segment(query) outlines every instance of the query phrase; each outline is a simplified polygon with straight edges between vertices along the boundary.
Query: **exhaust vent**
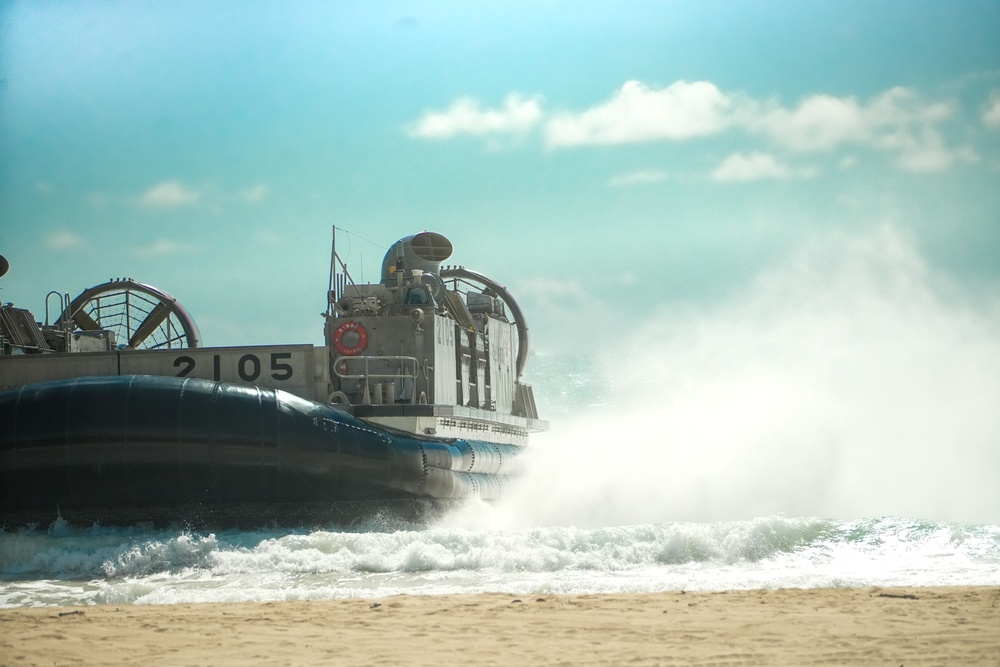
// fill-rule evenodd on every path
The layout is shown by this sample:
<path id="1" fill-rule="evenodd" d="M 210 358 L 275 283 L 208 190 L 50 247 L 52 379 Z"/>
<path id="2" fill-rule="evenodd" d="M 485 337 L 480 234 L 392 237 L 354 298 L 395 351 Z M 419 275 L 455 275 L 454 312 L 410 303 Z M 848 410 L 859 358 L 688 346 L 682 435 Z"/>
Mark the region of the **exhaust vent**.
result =
<path id="1" fill-rule="evenodd" d="M 389 249 L 384 258 L 382 266 L 381 277 L 383 284 L 395 280 L 394 274 L 401 264 L 405 273 L 408 277 L 415 268 L 427 273 L 439 274 L 441 263 L 452 255 L 453 247 L 451 243 L 444 235 L 433 232 L 423 232 L 404 238 L 398 241 Z"/>

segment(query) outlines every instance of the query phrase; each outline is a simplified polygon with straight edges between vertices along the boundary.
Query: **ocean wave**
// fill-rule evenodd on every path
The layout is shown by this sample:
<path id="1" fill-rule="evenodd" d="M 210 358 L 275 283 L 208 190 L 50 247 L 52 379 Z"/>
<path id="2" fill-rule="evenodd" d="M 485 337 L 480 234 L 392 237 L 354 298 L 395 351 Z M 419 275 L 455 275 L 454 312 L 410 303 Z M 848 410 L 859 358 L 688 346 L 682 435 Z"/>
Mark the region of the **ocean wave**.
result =
<path id="1" fill-rule="evenodd" d="M 668 523 L 594 528 L 548 527 L 497 530 L 439 525 L 422 530 L 366 531 L 323 530 L 194 532 L 127 528 L 73 528 L 57 523 L 47 529 L 0 531 L 0 606 L 55 604 L 306 599 L 320 597 L 366 597 L 378 595 L 476 592 L 565 593 L 816 586 L 1000 584 L 1000 526 L 963 525 L 910 520 L 891 517 L 842 522 L 819 519 L 773 516 L 744 521 L 709 523 Z"/>
<path id="2" fill-rule="evenodd" d="M 389 532 L 336 532 L 332 531 L 195 533 L 95 527 L 78 531 L 61 525 L 47 530 L 22 530 L 0 533 L 0 576 L 6 579 L 39 578 L 98 578 L 133 577 L 200 569 L 218 574 L 278 571 L 293 573 L 331 572 L 370 573 L 475 570 L 554 572 L 579 569 L 614 571 L 640 567 L 692 563 L 727 564 L 764 561 L 785 554 L 809 552 L 815 557 L 848 547 L 868 554 L 884 550 L 959 553 L 970 559 L 1000 559 L 1000 528 L 993 526 L 965 526 L 887 518 L 843 523 L 807 518 L 766 517 L 747 521 L 711 523 L 673 523 L 595 528 L 554 527 L 513 530 L 485 530 L 445 527 Z"/>

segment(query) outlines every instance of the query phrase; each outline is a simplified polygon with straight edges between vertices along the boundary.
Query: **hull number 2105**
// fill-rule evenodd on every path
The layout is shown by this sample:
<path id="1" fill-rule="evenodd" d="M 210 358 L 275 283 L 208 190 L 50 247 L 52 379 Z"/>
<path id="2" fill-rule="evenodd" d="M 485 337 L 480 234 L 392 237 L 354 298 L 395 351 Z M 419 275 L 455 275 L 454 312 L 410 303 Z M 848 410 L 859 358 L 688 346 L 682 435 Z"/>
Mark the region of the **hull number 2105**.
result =
<path id="1" fill-rule="evenodd" d="M 291 380 L 294 374 L 293 366 L 286 362 L 292 358 L 292 352 L 273 352 L 264 357 L 269 356 L 269 365 L 265 366 L 258 354 L 249 353 L 240 355 L 236 363 L 236 373 L 240 380 L 247 382 L 254 382 L 261 378 L 262 373 L 267 375 L 275 381 L 284 381 Z M 177 377 L 186 377 L 190 376 L 205 377 L 204 373 L 201 369 L 195 374 L 197 363 L 195 357 L 184 355 L 176 358 L 172 365 L 178 369 Z M 224 355 L 215 354 L 211 356 L 212 364 L 212 379 L 216 381 L 222 381 L 222 375 Z M 236 355 L 225 355 L 226 367 L 230 368 L 231 358 Z"/>

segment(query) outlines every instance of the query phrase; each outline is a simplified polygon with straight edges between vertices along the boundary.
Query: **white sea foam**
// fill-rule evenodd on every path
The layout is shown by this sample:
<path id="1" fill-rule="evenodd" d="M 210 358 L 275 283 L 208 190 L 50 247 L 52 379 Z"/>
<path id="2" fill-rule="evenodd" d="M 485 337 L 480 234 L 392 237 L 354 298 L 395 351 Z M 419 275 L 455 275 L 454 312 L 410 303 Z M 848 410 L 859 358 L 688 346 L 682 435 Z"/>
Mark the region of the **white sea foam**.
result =
<path id="1" fill-rule="evenodd" d="M 0 533 L 0 605 L 107 603 L 155 603 L 301 599 L 497 591 L 517 594 L 720 589 L 797 586 L 1000 584 L 1000 526 L 969 526 L 891 519 L 838 523 L 824 520 L 769 517 L 737 522 L 652 524 L 595 528 L 551 527 L 483 530 L 443 524 L 418 531 L 374 532 L 230 532 L 214 534 L 96 528 L 58 533 L 30 530 Z"/>

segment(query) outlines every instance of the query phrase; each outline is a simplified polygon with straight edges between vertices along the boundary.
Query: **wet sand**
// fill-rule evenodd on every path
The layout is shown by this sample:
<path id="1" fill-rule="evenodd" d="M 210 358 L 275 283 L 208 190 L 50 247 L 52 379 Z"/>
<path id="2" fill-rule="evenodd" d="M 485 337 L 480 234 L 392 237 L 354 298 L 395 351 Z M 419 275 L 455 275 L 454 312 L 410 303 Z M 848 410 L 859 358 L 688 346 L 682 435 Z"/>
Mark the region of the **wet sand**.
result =
<path id="1" fill-rule="evenodd" d="M 253 603 L 24 608 L 0 610 L 0 665 L 444 665 L 769 665 L 964 665 L 1000 666 L 1000 587 L 944 587 L 892 589 L 825 589 L 554 596 L 546 595 L 515 596 L 502 594 L 393 597 L 375 600 L 336 600 Z"/>

